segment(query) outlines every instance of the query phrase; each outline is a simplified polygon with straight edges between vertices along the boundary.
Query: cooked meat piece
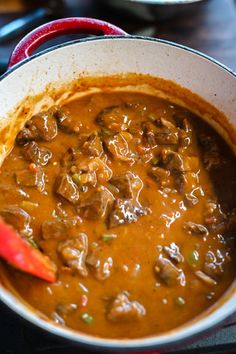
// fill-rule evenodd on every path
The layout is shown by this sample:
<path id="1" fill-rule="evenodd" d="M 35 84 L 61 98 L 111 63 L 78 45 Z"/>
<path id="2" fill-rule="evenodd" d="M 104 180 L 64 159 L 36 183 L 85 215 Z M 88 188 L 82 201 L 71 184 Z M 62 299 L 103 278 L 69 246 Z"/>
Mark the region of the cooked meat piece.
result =
<path id="1" fill-rule="evenodd" d="M 142 216 L 147 215 L 149 211 L 149 209 L 143 207 L 139 204 L 135 204 L 133 200 L 121 199 L 117 198 L 114 202 L 111 210 L 108 217 L 108 227 L 111 228 L 130 223 L 135 222 Z"/>
<path id="2" fill-rule="evenodd" d="M 120 106 L 115 106 L 106 108 L 102 111 L 100 112 L 96 118 L 96 122 L 101 126 L 105 127 L 105 128 L 114 132 L 118 132 L 127 130 L 130 124 L 130 122 L 129 115 L 131 111 L 131 107 L 127 105 L 122 105 Z"/>
<path id="3" fill-rule="evenodd" d="M 106 147 L 112 155 L 115 160 L 119 160 L 127 162 L 133 162 L 135 157 L 135 154 L 130 150 L 128 142 L 124 136 L 120 133 L 110 137 L 108 137 L 104 139 L 104 144 L 105 142 Z"/>
<path id="4" fill-rule="evenodd" d="M 182 286 L 186 285 L 185 284 L 185 276 L 183 270 L 176 267 L 169 259 L 165 258 L 161 255 L 157 258 L 154 269 L 156 274 L 160 280 L 162 280 L 165 284 L 169 286 L 173 286 L 179 283 Z"/>
<path id="5" fill-rule="evenodd" d="M 173 173 L 174 181 L 174 185 L 177 191 L 183 195 L 188 196 L 189 198 L 189 202 L 193 201 L 192 202 L 194 203 L 196 201 L 193 195 L 191 195 L 192 191 L 198 186 L 199 186 L 199 181 L 198 176 L 196 173 L 188 172 L 183 172 L 185 173 L 179 172 L 175 172 Z"/>
<path id="6" fill-rule="evenodd" d="M 84 233 L 80 233 L 77 237 L 71 238 L 64 241 L 61 241 L 58 246 L 57 250 L 64 264 L 70 268 L 74 272 L 78 272 L 81 276 L 85 277 L 89 274 L 88 273 L 85 263 L 85 260 L 87 255 L 88 247 L 88 242 L 87 235 Z"/>
<path id="7" fill-rule="evenodd" d="M 54 117 L 55 117 L 59 127 L 60 128 L 66 132 L 69 133 L 79 133 L 81 125 L 81 123 L 77 121 L 73 120 L 69 113 L 63 108 L 58 108 L 60 109 L 54 109 L 53 112 Z"/>
<path id="8" fill-rule="evenodd" d="M 108 311 L 107 318 L 109 321 L 116 322 L 124 322 L 135 321 L 145 316 L 146 312 L 145 308 L 139 302 L 135 301 L 130 301 L 128 297 L 125 293 L 121 293 L 113 300 Z"/>
<path id="9" fill-rule="evenodd" d="M 86 259 L 86 262 L 92 270 L 94 275 L 98 280 L 102 281 L 108 278 L 111 274 L 111 270 L 113 266 L 113 261 L 112 257 L 104 257 L 103 252 L 103 248 L 96 243 L 92 243 L 89 253 Z"/>
<path id="10" fill-rule="evenodd" d="M 26 145 L 24 149 L 25 153 L 25 157 L 29 160 L 33 162 L 38 165 L 44 166 L 47 165 L 52 156 L 52 155 L 51 151 L 44 147 L 39 147 L 39 146 L 36 142 L 32 141 Z"/>
<path id="11" fill-rule="evenodd" d="M 164 169 L 160 167 L 152 167 L 148 173 L 150 177 L 151 177 L 161 186 L 165 186 L 165 187 L 169 185 L 170 183 L 170 171 Z"/>
<path id="12" fill-rule="evenodd" d="M 68 148 L 68 149 L 62 157 L 60 161 L 60 162 L 63 167 L 67 167 L 69 168 L 76 163 L 77 163 L 78 159 L 80 162 L 82 155 L 80 150 L 73 148 Z"/>
<path id="13" fill-rule="evenodd" d="M 103 153 L 103 149 L 102 142 L 100 138 L 97 134 L 98 133 L 92 133 L 84 143 L 83 143 L 82 147 L 82 151 L 87 154 L 91 156 L 93 156 L 100 157 Z"/>
<path id="14" fill-rule="evenodd" d="M 20 188 L 18 188 L 14 185 L 4 184 L 0 184 L 0 200 L 2 197 L 4 201 L 7 202 L 11 202 L 12 196 L 19 198 L 19 200 L 26 199 L 29 197 L 28 193 L 27 193 L 23 190 Z"/>
<path id="15" fill-rule="evenodd" d="M 54 139 L 56 137 L 57 133 L 57 123 L 53 115 L 50 111 L 43 112 L 38 114 L 34 116 L 27 122 L 26 121 L 25 127 L 21 130 L 17 136 L 16 141 L 20 144 L 24 144 L 30 141 L 35 140 L 50 141 Z"/>
<path id="16" fill-rule="evenodd" d="M 97 219 L 104 218 L 107 212 L 108 207 L 109 207 L 114 199 L 113 195 L 109 192 L 109 190 L 103 187 L 103 189 L 95 191 L 81 203 L 79 207 L 79 211 L 83 211 L 82 212 L 83 217 L 90 219 Z"/>
<path id="17" fill-rule="evenodd" d="M 209 276 L 207 275 L 203 272 L 199 270 L 200 271 L 196 271 L 195 273 L 197 277 L 207 284 L 213 286 L 217 284 L 217 282 Z"/>
<path id="18" fill-rule="evenodd" d="M 184 161 L 184 157 L 180 154 L 174 151 L 166 149 L 163 149 L 161 154 L 162 160 L 162 162 L 166 169 L 170 170 L 172 172 L 184 172 L 185 170 Z"/>
<path id="19" fill-rule="evenodd" d="M 0 210 L 0 214 L 5 221 L 7 223 L 13 226 L 14 229 L 22 235 L 28 237 L 32 235 L 32 230 L 30 226 L 31 218 L 29 214 L 24 210 L 15 206 L 10 206 Z"/>
<path id="20" fill-rule="evenodd" d="M 77 304 L 71 303 L 63 304 L 59 303 L 56 307 L 55 312 L 60 316 L 64 318 L 73 313 L 77 310 L 78 307 Z"/>
<path id="21" fill-rule="evenodd" d="M 184 195 L 184 201 L 187 207 L 190 207 L 196 205 L 199 201 L 198 196 L 197 198 L 194 194 L 190 193 L 188 195 L 188 193 Z"/>
<path id="22" fill-rule="evenodd" d="M 203 153 L 203 161 L 204 165 L 207 170 L 211 170 L 212 168 L 216 168 L 221 166 L 224 162 L 220 154 L 219 148 L 215 141 L 213 137 L 205 135 L 206 134 L 201 134 L 198 138 L 198 140 L 199 144 L 202 149 Z"/>
<path id="23" fill-rule="evenodd" d="M 57 189 L 57 193 L 70 202 L 74 204 L 78 202 L 79 198 L 79 190 L 77 186 L 74 182 L 71 176 L 67 174 L 60 175 L 57 181 L 58 188 Z"/>
<path id="24" fill-rule="evenodd" d="M 37 166 L 34 170 L 27 169 L 19 171 L 16 172 L 16 181 L 18 185 L 26 187 L 37 187 L 37 189 L 41 192 L 43 192 L 45 187 L 44 175 L 43 170 L 39 167 L 41 166 Z"/>
<path id="25" fill-rule="evenodd" d="M 190 221 L 186 222 L 185 222 L 183 226 L 184 230 L 186 230 L 187 233 L 193 235 L 202 235 L 206 236 L 208 235 L 208 231 L 206 227 L 200 224 L 195 223 Z"/>
<path id="26" fill-rule="evenodd" d="M 227 219 L 226 215 L 222 212 L 220 205 L 215 202 L 211 201 L 207 201 L 205 208 L 204 217 L 204 222 L 210 232 L 219 233 L 224 232 L 227 228 Z"/>
<path id="27" fill-rule="evenodd" d="M 44 240 L 58 238 L 68 238 L 68 236 L 75 236 L 77 232 L 78 232 L 76 227 L 81 219 L 74 217 L 74 218 L 68 219 L 48 220 L 43 222 L 42 225 L 42 237 Z"/>
<path id="28" fill-rule="evenodd" d="M 112 171 L 108 166 L 106 162 L 106 159 L 103 159 L 96 157 L 92 158 L 89 158 L 79 162 L 76 166 L 76 171 L 79 173 L 87 173 L 92 174 L 94 171 L 96 174 L 97 180 L 102 183 L 107 182 L 112 176 Z"/>
<path id="29" fill-rule="evenodd" d="M 171 260 L 175 261 L 177 263 L 182 263 L 184 260 L 184 258 L 180 251 L 178 246 L 173 242 L 168 246 L 164 246 L 164 250 L 167 255 L 171 258 Z"/>
<path id="30" fill-rule="evenodd" d="M 189 120 L 183 115 L 184 116 L 182 116 L 178 114 L 174 114 L 174 119 L 178 128 L 181 128 L 179 129 L 186 131 L 184 132 L 191 133 L 192 131 L 192 127 Z"/>
<path id="31" fill-rule="evenodd" d="M 72 177 L 73 180 L 79 187 L 87 185 L 91 185 L 92 187 L 96 187 L 97 183 L 97 177 L 95 172 L 87 172 L 85 173 L 80 173 L 82 174 L 77 173 L 73 174 Z"/>
<path id="32" fill-rule="evenodd" d="M 214 253 L 213 251 L 209 251 L 206 253 L 204 267 L 204 272 L 209 276 L 214 279 L 219 279 L 222 275 L 224 271 L 224 265 L 226 261 L 226 258 L 219 249 Z"/>
<path id="33" fill-rule="evenodd" d="M 142 124 L 142 128 L 144 132 L 144 135 L 151 146 L 152 147 L 154 147 L 158 145 L 176 145 L 178 142 L 178 131 L 171 122 L 167 122 L 164 118 L 160 123 L 156 123 L 160 126 L 157 126 L 150 122 L 145 122 Z"/>
<path id="34" fill-rule="evenodd" d="M 111 178 L 110 183 L 116 187 L 119 191 L 119 197 L 121 198 L 128 199 L 132 199 L 132 198 L 136 199 L 136 197 L 140 192 L 143 186 L 143 183 L 139 176 L 130 172 L 131 171 L 127 171 L 127 172 L 120 175 L 115 176 Z"/>

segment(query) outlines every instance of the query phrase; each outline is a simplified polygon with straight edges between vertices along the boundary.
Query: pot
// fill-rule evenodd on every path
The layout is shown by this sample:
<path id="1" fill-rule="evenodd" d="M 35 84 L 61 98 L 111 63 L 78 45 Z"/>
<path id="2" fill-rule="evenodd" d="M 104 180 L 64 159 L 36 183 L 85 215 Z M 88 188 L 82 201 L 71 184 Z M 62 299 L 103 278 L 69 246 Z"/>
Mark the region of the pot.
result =
<path id="1" fill-rule="evenodd" d="M 132 36 L 127 35 L 124 31 L 108 23 L 94 19 L 78 18 L 70 18 L 55 21 L 44 25 L 29 33 L 18 45 L 11 56 L 9 64 L 9 70 L 0 79 L 0 125 L 9 124 L 9 117 L 14 108 L 18 106 L 26 96 L 42 94 L 49 85 L 56 85 L 71 81 L 76 77 L 86 74 L 93 76 L 110 75 L 133 72 L 164 78 L 175 82 L 200 96 L 225 114 L 232 125 L 236 125 L 236 76 L 232 71 L 221 64 L 203 54 L 186 47 L 166 41 L 146 37 Z M 52 334 L 74 342 L 80 345 L 87 345 L 90 349 L 125 350 L 145 350 L 149 349 L 173 347 L 202 334 L 220 324 L 236 311 L 236 283 L 232 284 L 230 288 L 216 305 L 197 318 L 180 327 L 166 333 L 141 339 L 129 339 L 119 340 L 99 338 L 58 326 L 48 321 L 31 309 L 12 293 L 8 291 L 2 282 L 0 286 L 0 299 L 11 309 L 26 320 Z M 50 38 L 71 32 L 96 34 L 102 32 L 104 36 L 77 40 L 59 45 L 32 56 L 33 51 Z"/>

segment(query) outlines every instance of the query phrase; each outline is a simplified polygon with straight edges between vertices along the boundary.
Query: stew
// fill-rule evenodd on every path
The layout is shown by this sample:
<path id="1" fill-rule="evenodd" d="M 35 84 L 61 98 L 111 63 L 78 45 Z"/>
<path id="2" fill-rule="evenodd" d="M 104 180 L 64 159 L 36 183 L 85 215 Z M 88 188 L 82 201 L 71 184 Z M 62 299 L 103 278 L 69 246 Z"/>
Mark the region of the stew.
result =
<path id="1" fill-rule="evenodd" d="M 18 134 L 14 148 L 3 163 L 0 176 L 0 214 L 32 247 L 37 248 L 54 262 L 57 267 L 57 280 L 52 284 L 22 272 L 6 264 L 6 271 L 14 287 L 25 300 L 57 323 L 94 335 L 112 338 L 133 338 L 156 334 L 172 329 L 194 318 L 215 303 L 232 282 L 235 276 L 236 182 L 236 158 L 226 143 L 213 128 L 203 120 L 186 109 L 160 98 L 143 93 L 121 92 L 97 92 L 74 100 L 61 107 L 57 106 L 33 116 Z"/>

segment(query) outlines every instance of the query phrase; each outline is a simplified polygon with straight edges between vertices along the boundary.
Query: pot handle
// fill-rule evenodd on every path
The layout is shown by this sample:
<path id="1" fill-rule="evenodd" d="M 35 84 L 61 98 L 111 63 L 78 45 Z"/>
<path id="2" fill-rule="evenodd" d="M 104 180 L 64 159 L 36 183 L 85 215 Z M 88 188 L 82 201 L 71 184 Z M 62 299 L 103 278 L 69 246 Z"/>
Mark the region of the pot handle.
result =
<path id="1" fill-rule="evenodd" d="M 23 60 L 30 57 L 37 48 L 44 43 L 49 40 L 56 37 L 67 34 L 71 34 L 82 33 L 100 35 L 98 34 L 109 35 L 127 35 L 127 33 L 118 27 L 114 25 L 107 22 L 96 19 L 91 18 L 75 17 L 65 18 L 56 20 L 45 24 L 35 29 L 28 34 L 20 41 L 11 54 L 8 66 L 8 69 Z"/>

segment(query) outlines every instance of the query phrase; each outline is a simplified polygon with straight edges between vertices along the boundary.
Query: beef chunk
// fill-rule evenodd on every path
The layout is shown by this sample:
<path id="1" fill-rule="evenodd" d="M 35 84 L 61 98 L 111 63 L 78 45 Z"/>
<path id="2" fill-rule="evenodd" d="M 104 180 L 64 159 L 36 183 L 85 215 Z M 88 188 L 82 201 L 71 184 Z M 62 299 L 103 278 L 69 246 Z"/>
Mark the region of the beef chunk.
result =
<path id="1" fill-rule="evenodd" d="M 223 162 L 222 158 L 220 154 L 219 148 L 215 141 L 213 137 L 205 135 L 206 134 L 202 134 L 198 137 L 198 141 L 203 153 L 203 161 L 204 165 L 207 170 L 211 170 L 212 168 L 216 168 L 221 166 Z"/>
<path id="2" fill-rule="evenodd" d="M 128 172 L 125 173 L 117 176 L 114 176 L 109 182 L 117 188 L 118 188 L 119 192 L 119 197 L 122 198 L 129 199 L 136 198 L 143 186 L 143 183 L 139 176 L 132 173 L 128 171 Z"/>
<path id="3" fill-rule="evenodd" d="M 130 223 L 135 222 L 139 219 L 139 217 L 146 215 L 149 211 L 148 209 L 143 207 L 139 204 L 135 204 L 133 200 L 125 199 L 121 199 L 117 198 L 114 202 L 108 218 L 108 227 L 111 228 Z"/>
<path id="4" fill-rule="evenodd" d="M 73 165 L 74 165 L 77 160 L 81 160 L 81 153 L 78 149 L 72 148 L 70 147 L 65 153 L 62 157 L 60 162 L 63 167 L 67 167 L 69 168 Z"/>
<path id="5" fill-rule="evenodd" d="M 208 235 L 208 231 L 206 227 L 204 226 L 203 225 L 188 221 L 189 222 L 185 222 L 183 227 L 186 232 L 192 235 L 204 235 L 204 236 Z"/>
<path id="6" fill-rule="evenodd" d="M 52 155 L 51 151 L 44 147 L 39 147 L 39 146 L 36 142 L 32 141 L 25 146 L 25 157 L 29 160 L 33 162 L 38 165 L 44 166 L 47 165 L 52 156 Z"/>
<path id="7" fill-rule="evenodd" d="M 103 153 L 103 149 L 102 142 L 100 138 L 96 133 L 92 133 L 83 144 L 82 147 L 82 151 L 87 154 L 91 156 L 93 156 L 100 157 Z"/>
<path id="8" fill-rule="evenodd" d="M 206 253 L 204 265 L 204 270 L 205 274 L 206 274 L 212 278 L 217 280 L 218 279 L 223 275 L 224 269 L 224 265 L 226 261 L 227 257 L 218 249 L 215 253 L 213 251 L 209 251 Z"/>
<path id="9" fill-rule="evenodd" d="M 59 128 L 68 133 L 79 133 L 81 125 L 81 123 L 77 121 L 74 121 L 68 112 L 63 108 L 58 108 L 60 109 L 54 109 L 53 112 L 54 117 L 55 117 L 58 124 Z"/>
<path id="10" fill-rule="evenodd" d="M 142 128 L 144 132 L 144 135 L 146 138 L 151 147 L 154 147 L 158 145 L 176 145 L 178 142 L 178 131 L 176 127 L 170 122 L 166 120 L 161 118 L 161 120 L 160 120 L 154 124 L 150 122 L 145 122 L 142 124 Z"/>
<path id="11" fill-rule="evenodd" d="M 27 122 L 26 121 L 25 127 L 21 130 L 17 136 L 16 141 L 20 144 L 24 144 L 30 141 L 35 140 L 50 141 L 54 139 L 56 137 L 57 133 L 57 124 L 56 120 L 53 115 L 50 111 L 46 111 L 38 114 L 34 116 Z"/>
<path id="12" fill-rule="evenodd" d="M 111 270 L 113 265 L 113 261 L 112 257 L 105 257 L 103 254 L 103 248 L 96 243 L 92 243 L 89 253 L 86 259 L 86 264 L 88 264 L 91 269 L 92 270 L 94 275 L 98 280 L 102 281 L 108 278 L 111 274 Z"/>
<path id="13" fill-rule="evenodd" d="M 6 202 L 11 201 L 12 196 L 13 194 L 15 198 L 17 196 L 18 199 L 21 200 L 29 197 L 28 193 L 27 193 L 20 188 L 18 188 L 14 185 L 4 184 L 0 184 L 0 198 L 4 198 L 2 199 Z"/>
<path id="14" fill-rule="evenodd" d="M 161 186 L 168 186 L 170 183 L 170 171 L 163 169 L 165 168 L 157 167 L 152 167 L 148 173 L 150 177 L 151 177 Z"/>
<path id="15" fill-rule="evenodd" d="M 114 132 L 118 132 L 127 130 L 130 124 L 130 121 L 129 116 L 132 108 L 127 105 L 123 105 L 119 106 L 115 106 L 106 108 L 102 111 L 100 112 L 96 118 L 96 123 L 105 128 Z"/>
<path id="16" fill-rule="evenodd" d="M 42 169 L 38 166 L 33 170 L 27 169 L 19 171 L 16 172 L 16 181 L 18 185 L 26 187 L 37 187 L 37 189 L 41 192 L 43 192 L 45 187 L 44 174 Z"/>
<path id="17" fill-rule="evenodd" d="M 60 175 L 57 181 L 58 188 L 57 189 L 57 193 L 70 202 L 74 204 L 78 202 L 79 198 L 79 190 L 77 186 L 74 182 L 71 176 L 67 174 Z"/>
<path id="18" fill-rule="evenodd" d="M 128 297 L 125 293 L 122 293 L 117 295 L 117 296 L 111 304 L 109 309 L 108 311 L 107 318 L 109 321 L 116 322 L 124 322 L 135 321 L 145 316 L 146 312 L 145 308 L 139 302 L 135 301 L 130 301 Z"/>
<path id="19" fill-rule="evenodd" d="M 85 159 L 76 164 L 76 171 L 83 174 L 84 173 L 93 174 L 94 172 L 96 173 L 96 177 L 99 182 L 103 183 L 109 180 L 112 176 L 112 171 L 108 166 L 106 163 L 106 159 L 102 159 L 97 157 L 93 157 L 95 158 L 90 159 L 92 158 Z"/>
<path id="20" fill-rule="evenodd" d="M 185 284 L 185 276 L 182 270 L 176 267 L 169 259 L 165 258 L 161 255 L 157 258 L 156 263 L 154 269 L 156 274 L 160 280 L 162 280 L 165 284 L 169 286 L 173 286 L 179 283 L 180 285 L 184 286 Z"/>
<path id="21" fill-rule="evenodd" d="M 58 246 L 57 250 L 64 264 L 70 268 L 73 272 L 78 273 L 82 276 L 86 277 L 88 273 L 86 268 L 85 261 L 87 255 L 88 247 L 88 242 L 87 235 L 84 233 L 80 233 L 78 237 L 71 238 L 67 240 L 63 241 L 60 242 Z"/>
<path id="22" fill-rule="evenodd" d="M 73 236 L 77 233 L 77 229 L 76 227 L 81 219 L 74 217 L 74 218 L 68 219 L 48 220 L 43 222 L 42 227 L 42 236 L 44 240 L 58 238 L 68 238 L 68 236 Z"/>
<path id="23" fill-rule="evenodd" d="M 112 202 L 114 198 L 112 194 L 105 188 L 103 188 L 103 189 L 95 191 L 80 204 L 79 209 L 84 217 L 90 219 L 99 219 L 105 217 L 108 208 Z"/>
<path id="24" fill-rule="evenodd" d="M 208 201 L 205 206 L 204 217 L 204 222 L 210 232 L 219 233 L 224 232 L 227 228 L 227 219 L 226 215 L 222 212 L 220 205 L 213 201 Z"/>
<path id="25" fill-rule="evenodd" d="M 32 230 L 30 226 L 31 218 L 29 214 L 24 210 L 15 206 L 10 206 L 0 210 L 0 214 L 5 221 L 7 223 L 13 226 L 14 229 L 22 235 L 26 236 L 28 237 L 32 235 Z"/>
<path id="26" fill-rule="evenodd" d="M 127 162 L 133 162 L 135 157 L 135 154 L 130 150 L 128 142 L 126 138 L 120 133 L 110 137 L 104 138 L 104 142 L 107 148 L 115 160 L 119 160 Z"/>
<path id="27" fill-rule="evenodd" d="M 199 184 L 198 179 L 198 175 L 195 173 L 190 172 L 186 172 L 182 173 L 175 172 L 173 173 L 174 181 L 174 185 L 177 191 L 183 195 L 185 195 L 185 198 L 189 205 L 193 205 L 197 203 L 198 199 L 192 194 L 193 189 L 195 189 Z"/>
<path id="28" fill-rule="evenodd" d="M 184 260 L 184 258 L 180 251 L 178 246 L 173 242 L 168 246 L 164 246 L 164 251 L 171 259 L 172 260 L 177 263 L 182 263 Z"/>
<path id="29" fill-rule="evenodd" d="M 185 170 L 184 163 L 184 159 L 182 155 L 174 151 L 166 149 L 163 149 L 162 152 L 161 156 L 162 158 L 162 162 L 166 169 L 167 169 L 172 172 L 184 172 Z"/>

